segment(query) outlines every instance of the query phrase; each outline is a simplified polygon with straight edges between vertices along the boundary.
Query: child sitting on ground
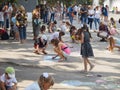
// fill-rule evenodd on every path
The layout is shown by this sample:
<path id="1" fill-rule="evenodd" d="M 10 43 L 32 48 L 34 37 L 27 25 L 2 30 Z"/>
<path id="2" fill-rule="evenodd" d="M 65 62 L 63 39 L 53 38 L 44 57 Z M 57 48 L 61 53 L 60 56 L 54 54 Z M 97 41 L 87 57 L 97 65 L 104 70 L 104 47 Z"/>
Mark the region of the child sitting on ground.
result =
<path id="1" fill-rule="evenodd" d="M 5 73 L 0 77 L 0 90 L 17 90 L 17 81 L 15 77 L 15 71 L 13 67 L 8 67 L 5 69 Z"/>
<path id="2" fill-rule="evenodd" d="M 58 56 L 60 56 L 60 58 L 59 62 L 66 60 L 68 58 L 66 56 L 70 55 L 70 51 L 71 52 L 69 47 L 63 42 L 62 42 L 57 39 L 53 39 L 52 38 L 51 43 L 54 47 L 54 48 L 55 53 L 57 53 L 57 55 L 51 59 L 54 59 Z"/>
<path id="3" fill-rule="evenodd" d="M 40 30 L 41 32 L 41 36 L 36 39 L 34 45 L 35 51 L 33 51 L 37 54 L 41 54 L 41 51 L 43 54 L 47 54 L 47 52 L 45 50 L 47 46 L 47 43 L 48 39 L 46 35 L 45 36 L 46 27 L 43 25 Z"/>

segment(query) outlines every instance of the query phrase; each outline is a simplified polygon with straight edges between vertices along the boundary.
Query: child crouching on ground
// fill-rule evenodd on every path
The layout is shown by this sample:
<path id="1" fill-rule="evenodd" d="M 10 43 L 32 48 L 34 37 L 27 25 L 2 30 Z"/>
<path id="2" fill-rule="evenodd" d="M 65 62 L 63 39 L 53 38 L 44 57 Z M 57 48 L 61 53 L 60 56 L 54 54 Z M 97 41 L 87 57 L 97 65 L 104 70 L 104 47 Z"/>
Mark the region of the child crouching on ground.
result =
<path id="1" fill-rule="evenodd" d="M 36 39 L 34 45 L 35 51 L 33 51 L 37 54 L 42 54 L 40 53 L 47 54 L 47 52 L 45 50 L 47 46 L 48 39 L 46 35 L 45 36 L 46 27 L 43 25 L 40 30 L 41 32 L 41 36 Z"/>
<path id="2" fill-rule="evenodd" d="M 0 90 L 17 90 L 17 81 L 15 77 L 15 71 L 13 67 L 8 67 L 5 69 L 5 73 L 0 77 Z"/>
<path id="3" fill-rule="evenodd" d="M 62 42 L 57 39 L 53 39 L 52 38 L 51 43 L 54 47 L 54 48 L 55 53 L 57 53 L 57 55 L 51 59 L 54 59 L 58 56 L 60 56 L 60 58 L 59 62 L 66 60 L 68 55 L 70 55 L 70 51 L 71 52 L 69 47 L 63 42 Z"/>
<path id="4" fill-rule="evenodd" d="M 113 37 L 109 37 L 108 40 L 109 43 L 108 50 L 112 52 L 114 48 L 118 48 L 120 52 L 120 39 Z"/>

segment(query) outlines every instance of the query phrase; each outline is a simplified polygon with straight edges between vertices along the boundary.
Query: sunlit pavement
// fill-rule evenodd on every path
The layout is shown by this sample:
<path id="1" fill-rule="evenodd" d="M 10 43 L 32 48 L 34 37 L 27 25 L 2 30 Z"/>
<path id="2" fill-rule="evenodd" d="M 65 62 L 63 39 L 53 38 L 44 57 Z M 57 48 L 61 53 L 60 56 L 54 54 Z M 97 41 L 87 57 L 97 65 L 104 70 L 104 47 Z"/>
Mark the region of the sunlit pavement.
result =
<path id="1" fill-rule="evenodd" d="M 66 35 L 63 39 L 71 48 L 72 53 L 71 54 L 68 58 L 68 60 L 63 62 L 57 62 L 57 60 L 52 60 L 50 59 L 54 54 L 53 50 L 51 45 L 49 45 L 47 49 L 48 55 L 37 55 L 32 51 L 34 50 L 33 45 L 34 41 L 32 39 L 32 28 L 30 23 L 27 28 L 28 36 L 27 40 L 25 44 L 20 44 L 20 43 L 13 40 L 4 41 L 0 41 L 0 74 L 2 74 L 6 66 L 12 66 L 16 68 L 16 77 L 18 81 L 18 90 L 24 90 L 25 87 L 38 79 L 40 74 L 44 72 L 47 72 L 54 76 L 55 80 L 55 85 L 50 89 L 53 90 L 120 90 L 120 53 L 116 48 L 113 52 L 109 52 L 106 48 L 108 44 L 107 42 L 99 42 L 99 38 L 97 37 L 95 32 L 91 32 L 93 38 L 91 42 L 94 52 L 95 57 L 90 59 L 95 65 L 95 66 L 91 72 L 87 73 L 83 73 L 79 72 L 83 69 L 83 61 L 80 55 L 80 44 L 75 44 L 77 43 L 72 44 L 70 38 L 69 40 L 69 35 L 68 31 Z M 74 25 L 75 25 L 79 28 L 79 23 L 74 21 Z M 118 19 L 119 15 L 110 15 L 116 18 L 117 21 Z M 119 28 L 119 24 L 117 24 L 118 29 Z M 48 32 L 47 35 L 49 36 Z"/>

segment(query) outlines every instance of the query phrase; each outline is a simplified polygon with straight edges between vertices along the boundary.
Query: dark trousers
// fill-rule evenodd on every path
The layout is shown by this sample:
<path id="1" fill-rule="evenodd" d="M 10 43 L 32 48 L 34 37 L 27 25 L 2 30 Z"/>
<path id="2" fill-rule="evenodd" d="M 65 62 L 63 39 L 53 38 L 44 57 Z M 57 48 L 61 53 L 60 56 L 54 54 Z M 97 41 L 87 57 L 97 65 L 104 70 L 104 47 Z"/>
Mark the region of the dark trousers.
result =
<path id="1" fill-rule="evenodd" d="M 88 18 L 88 23 L 90 27 L 91 30 L 92 28 L 93 18 Z"/>

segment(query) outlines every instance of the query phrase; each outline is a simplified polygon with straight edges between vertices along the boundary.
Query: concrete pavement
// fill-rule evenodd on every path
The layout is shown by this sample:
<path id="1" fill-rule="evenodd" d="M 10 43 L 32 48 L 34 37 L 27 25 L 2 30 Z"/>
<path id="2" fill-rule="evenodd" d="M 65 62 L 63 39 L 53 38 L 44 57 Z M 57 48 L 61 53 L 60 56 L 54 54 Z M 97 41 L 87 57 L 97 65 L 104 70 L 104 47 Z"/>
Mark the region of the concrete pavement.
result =
<path id="1" fill-rule="evenodd" d="M 69 34 L 67 32 L 67 34 L 64 38 L 64 39 L 69 46 L 73 46 L 73 48 L 71 48 L 72 53 L 71 54 L 67 61 L 58 63 L 56 59 L 55 61 L 49 60 L 44 60 L 50 56 L 54 55 L 51 44 L 47 49 L 48 55 L 37 55 L 33 53 L 34 48 L 33 47 L 32 33 L 32 29 L 31 25 L 28 25 L 27 31 L 28 37 L 27 41 L 25 44 L 21 44 L 18 42 L 12 40 L 4 41 L 0 41 L 0 72 L 2 73 L 5 67 L 8 66 L 12 66 L 16 68 L 16 77 L 18 80 L 18 90 L 24 90 L 25 87 L 30 84 L 38 78 L 41 73 L 46 72 L 47 72 L 54 76 L 55 80 L 55 84 L 52 88 L 51 90 L 120 90 L 120 53 L 116 48 L 112 53 L 107 50 L 106 49 L 106 48 L 108 44 L 107 42 L 99 42 L 99 39 L 94 32 L 91 32 L 93 37 L 91 43 L 94 51 L 95 57 L 89 59 L 95 64 L 95 68 L 92 71 L 87 74 L 81 73 L 80 72 L 83 68 L 83 61 L 80 55 L 80 44 L 72 44 L 69 38 Z M 79 24 L 76 22 L 73 23 L 79 27 Z M 116 19 L 120 16 L 114 16 Z M 116 25 L 118 25 L 117 27 L 119 28 L 119 24 Z M 48 32 L 47 35 L 49 36 Z"/>

